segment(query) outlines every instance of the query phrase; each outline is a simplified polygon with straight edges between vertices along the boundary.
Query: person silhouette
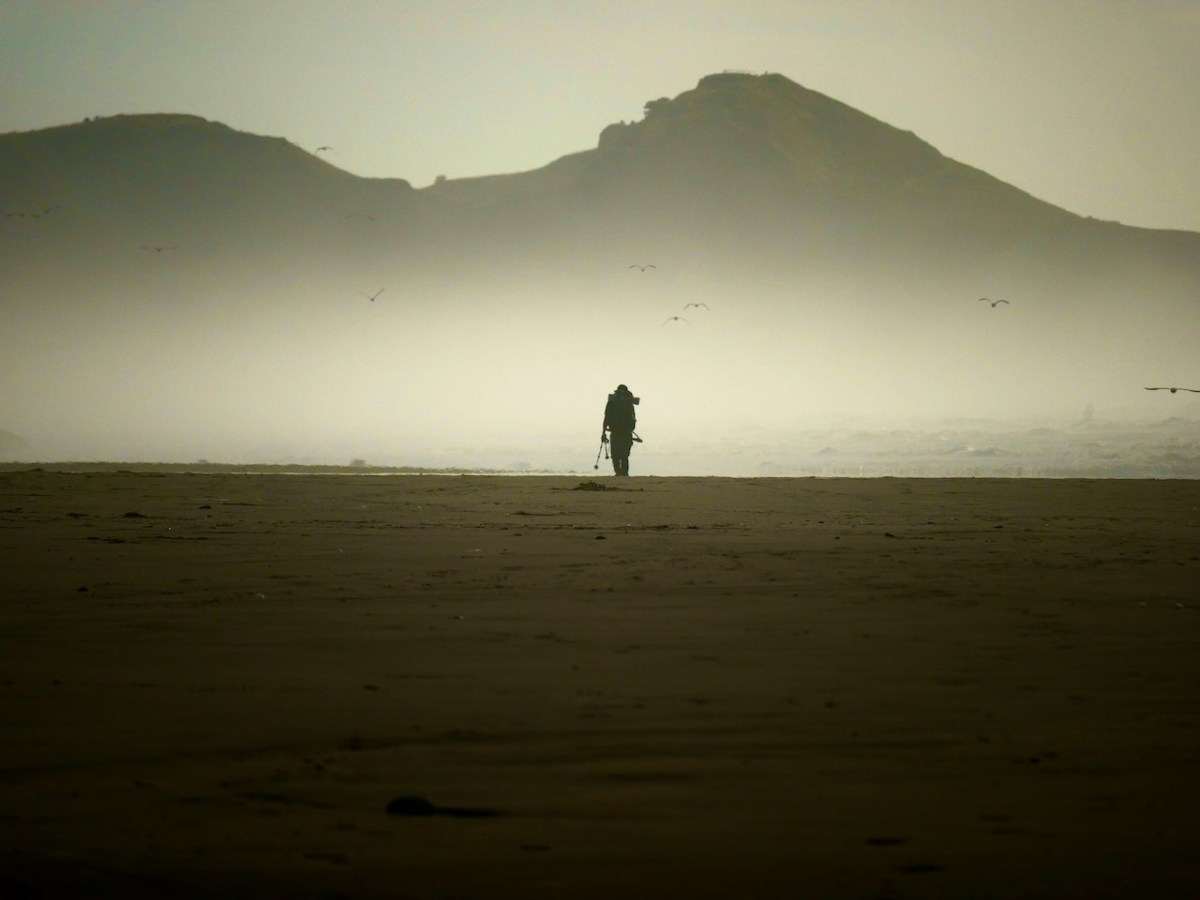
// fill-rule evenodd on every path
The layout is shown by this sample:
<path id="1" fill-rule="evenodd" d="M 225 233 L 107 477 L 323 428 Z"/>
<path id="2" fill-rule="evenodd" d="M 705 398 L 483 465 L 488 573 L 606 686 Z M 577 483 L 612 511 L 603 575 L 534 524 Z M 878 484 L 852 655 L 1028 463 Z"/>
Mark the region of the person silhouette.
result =
<path id="1" fill-rule="evenodd" d="M 613 393 L 608 395 L 603 421 L 601 442 L 609 442 L 614 473 L 618 476 L 629 476 L 629 457 L 632 445 L 635 439 L 634 433 L 636 426 L 636 412 L 634 408 L 640 402 L 640 398 L 633 396 L 625 384 L 620 384 Z"/>

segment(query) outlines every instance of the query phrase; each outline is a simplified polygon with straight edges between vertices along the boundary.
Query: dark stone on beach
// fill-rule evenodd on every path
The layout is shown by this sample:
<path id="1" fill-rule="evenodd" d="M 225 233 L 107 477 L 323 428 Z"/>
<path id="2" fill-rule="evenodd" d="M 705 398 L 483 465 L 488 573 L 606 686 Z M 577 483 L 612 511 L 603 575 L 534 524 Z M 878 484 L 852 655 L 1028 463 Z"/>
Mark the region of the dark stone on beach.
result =
<path id="1" fill-rule="evenodd" d="M 387 813 L 391 815 L 417 817 L 433 816 L 438 812 L 437 807 L 425 798 L 418 796 L 402 796 L 391 799 L 386 808 Z"/>
<path id="2" fill-rule="evenodd" d="M 445 807 L 437 806 L 424 797 L 413 795 L 407 795 L 393 798 L 386 807 L 387 814 L 410 817 L 421 817 L 442 816 L 457 818 L 469 818 L 476 819 L 497 817 L 503 815 L 501 811 L 484 808 L 462 807 Z"/>
<path id="3" fill-rule="evenodd" d="M 603 535 L 597 535 L 594 540 L 606 540 L 607 538 Z"/>
<path id="4" fill-rule="evenodd" d="M 147 518 L 147 516 L 135 511 L 131 511 L 125 513 L 123 517 L 127 519 L 136 518 Z"/>

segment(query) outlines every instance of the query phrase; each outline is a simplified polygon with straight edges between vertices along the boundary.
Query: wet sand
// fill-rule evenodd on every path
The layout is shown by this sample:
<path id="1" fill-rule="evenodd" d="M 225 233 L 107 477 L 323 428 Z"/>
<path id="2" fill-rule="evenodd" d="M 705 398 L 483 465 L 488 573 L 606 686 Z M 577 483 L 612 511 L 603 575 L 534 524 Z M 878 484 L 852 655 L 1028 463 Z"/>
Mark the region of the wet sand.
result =
<path id="1" fill-rule="evenodd" d="M 0 893 L 10 896 L 413 898 L 804 897 L 868 898 L 1189 897 L 1200 895 L 1200 481 L 633 479 L 554 477 L 191 474 L 109 471 L 0 473 Z"/>

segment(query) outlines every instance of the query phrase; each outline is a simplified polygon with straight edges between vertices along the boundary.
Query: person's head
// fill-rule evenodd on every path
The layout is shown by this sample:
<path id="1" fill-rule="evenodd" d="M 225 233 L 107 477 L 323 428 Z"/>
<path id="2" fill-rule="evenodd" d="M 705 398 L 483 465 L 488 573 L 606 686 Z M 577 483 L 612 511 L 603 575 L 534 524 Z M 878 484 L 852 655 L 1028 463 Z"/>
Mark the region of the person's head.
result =
<path id="1" fill-rule="evenodd" d="M 631 393 L 625 384 L 619 384 L 616 389 L 616 393 Z"/>

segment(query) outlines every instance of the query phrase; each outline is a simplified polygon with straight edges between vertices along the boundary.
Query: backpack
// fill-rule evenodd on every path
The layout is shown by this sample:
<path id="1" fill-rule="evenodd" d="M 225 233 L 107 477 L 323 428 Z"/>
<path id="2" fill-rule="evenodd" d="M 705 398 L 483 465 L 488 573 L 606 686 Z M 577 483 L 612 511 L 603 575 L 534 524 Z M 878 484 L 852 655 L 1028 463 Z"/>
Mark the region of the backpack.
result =
<path id="1" fill-rule="evenodd" d="M 632 394 L 627 394 L 614 393 L 609 395 L 605 412 L 605 420 L 611 430 L 617 432 L 633 432 L 636 427 L 636 416 Z"/>

